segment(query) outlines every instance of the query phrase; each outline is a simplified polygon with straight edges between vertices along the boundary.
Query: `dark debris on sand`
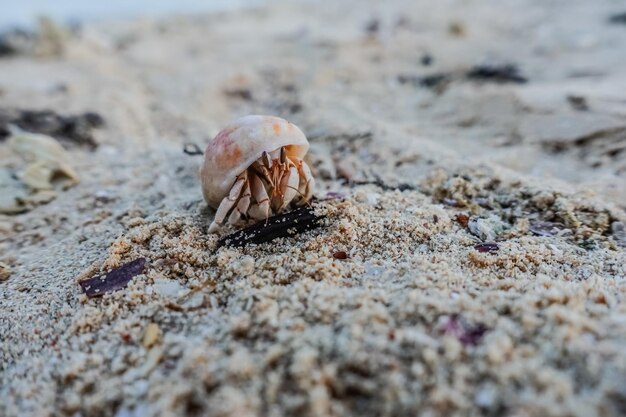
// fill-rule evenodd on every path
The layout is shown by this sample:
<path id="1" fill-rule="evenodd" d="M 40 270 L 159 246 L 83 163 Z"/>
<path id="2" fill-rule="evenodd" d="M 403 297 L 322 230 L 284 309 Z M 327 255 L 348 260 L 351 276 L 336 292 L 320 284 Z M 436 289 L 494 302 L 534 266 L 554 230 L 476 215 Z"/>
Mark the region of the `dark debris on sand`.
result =
<path id="1" fill-rule="evenodd" d="M 508 64 L 506 65 L 482 65 L 476 66 L 469 70 L 466 74 L 467 79 L 475 81 L 502 83 L 512 83 L 523 84 L 529 80 L 520 74 L 519 69 L 514 65 Z"/>
<path id="2" fill-rule="evenodd" d="M 621 24 L 626 25 L 626 12 L 623 13 L 615 14 L 609 17 L 608 21 L 612 24 Z"/>
<path id="3" fill-rule="evenodd" d="M 90 149 L 95 149 L 98 145 L 93 136 L 93 129 L 104 126 L 104 119 L 99 114 L 92 112 L 87 112 L 82 114 L 66 116 L 57 114 L 56 112 L 50 110 L 34 111 L 30 110 L 0 109 L 0 141 L 10 135 L 11 131 L 10 126 L 14 126 L 20 129 L 33 133 L 38 133 L 52 136 L 61 141 L 73 145 L 84 146 Z"/>
<path id="4" fill-rule="evenodd" d="M 260 221 L 248 227 L 233 233 L 219 240 L 217 248 L 224 246 L 242 247 L 250 244 L 258 244 L 271 241 L 278 238 L 285 237 L 290 237 L 303 232 L 317 228 L 321 226 L 323 217 L 315 214 L 314 209 L 309 207 L 303 207 L 287 213 L 273 216 L 265 221 Z"/>
<path id="5" fill-rule="evenodd" d="M 22 52 L 33 48 L 36 41 L 36 37 L 34 33 L 21 29 L 11 29 L 0 32 L 0 57 L 8 57 L 20 54 Z"/>
<path id="6" fill-rule="evenodd" d="M 448 87 L 451 82 L 464 80 L 481 83 L 492 83 L 503 84 L 507 83 L 522 84 L 529 82 L 527 78 L 521 74 L 516 65 L 509 64 L 503 65 L 478 65 L 462 72 L 439 72 L 421 76 L 402 74 L 397 76 L 397 81 L 401 84 L 407 84 L 419 87 L 430 89 L 441 94 Z"/>

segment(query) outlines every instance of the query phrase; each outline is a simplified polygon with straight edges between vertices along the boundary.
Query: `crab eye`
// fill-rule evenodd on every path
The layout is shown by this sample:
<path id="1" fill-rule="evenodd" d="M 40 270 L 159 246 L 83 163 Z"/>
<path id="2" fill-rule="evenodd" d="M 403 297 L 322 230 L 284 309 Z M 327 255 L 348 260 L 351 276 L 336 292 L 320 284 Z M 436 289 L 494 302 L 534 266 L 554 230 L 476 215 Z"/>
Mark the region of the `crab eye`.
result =
<path id="1" fill-rule="evenodd" d="M 280 152 L 280 160 L 281 164 L 284 164 L 286 161 L 286 155 L 285 148 L 283 147 L 281 147 Z"/>
<path id="2" fill-rule="evenodd" d="M 267 152 L 265 150 L 262 154 L 262 161 L 266 168 L 271 168 L 271 158 Z"/>

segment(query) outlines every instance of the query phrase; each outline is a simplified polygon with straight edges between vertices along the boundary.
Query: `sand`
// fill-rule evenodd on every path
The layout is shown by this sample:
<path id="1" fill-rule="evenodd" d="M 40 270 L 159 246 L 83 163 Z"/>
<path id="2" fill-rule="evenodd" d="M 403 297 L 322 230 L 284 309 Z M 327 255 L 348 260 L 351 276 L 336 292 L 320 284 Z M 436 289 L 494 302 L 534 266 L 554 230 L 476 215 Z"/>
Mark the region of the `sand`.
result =
<path id="1" fill-rule="evenodd" d="M 55 39 L 54 47 L 0 58 L 0 108 L 49 109 L 66 116 L 96 111 L 106 123 L 93 131 L 97 149 L 62 141 L 80 183 L 55 190 L 48 203 L 34 199 L 20 213 L 0 215 L 0 415 L 5 416 L 458 416 L 617 416 L 626 413 L 626 254 L 626 153 L 626 53 L 626 26 L 608 23 L 610 15 L 623 12 L 614 2 L 532 2 L 426 1 L 363 5 L 357 0 L 319 8 L 314 2 L 274 3 L 262 8 L 200 16 L 92 23 Z M 218 236 L 206 233 L 214 214 L 202 200 L 197 172 L 202 157 L 183 154 L 184 143 L 206 144 L 229 120 L 248 113 L 282 116 L 300 126 L 312 142 L 308 159 L 317 180 L 314 209 L 325 216 L 324 226 L 293 238 L 239 248 L 215 248 L 219 238 L 236 230 L 228 226 Z M 77 282 L 145 257 L 147 267 L 124 290 L 88 299 Z M 473 67 L 516 64 L 517 74 L 501 80 L 468 78 Z M 20 169 L 6 139 L 0 142 L 5 169 Z M 434 85 L 420 77 L 443 74 Z"/>

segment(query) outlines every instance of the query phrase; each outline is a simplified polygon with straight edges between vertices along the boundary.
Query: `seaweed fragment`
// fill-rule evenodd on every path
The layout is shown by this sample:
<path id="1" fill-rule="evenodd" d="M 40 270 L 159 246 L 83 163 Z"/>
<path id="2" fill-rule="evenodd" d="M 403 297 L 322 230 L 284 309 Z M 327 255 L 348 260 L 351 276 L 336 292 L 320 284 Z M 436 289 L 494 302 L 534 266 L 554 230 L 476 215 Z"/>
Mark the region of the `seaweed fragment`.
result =
<path id="1" fill-rule="evenodd" d="M 416 190 L 416 187 L 410 184 L 404 183 L 400 183 L 396 185 L 390 185 L 383 181 L 383 179 L 376 175 L 373 175 L 375 179 L 373 180 L 346 181 L 351 187 L 363 185 L 374 185 L 379 187 L 384 191 L 399 191 Z"/>
<path id="2" fill-rule="evenodd" d="M 626 26 L 626 12 L 622 13 L 615 14 L 609 17 L 608 21 L 612 24 L 625 24 Z"/>
<path id="3" fill-rule="evenodd" d="M 102 276 L 98 276 L 78 282 L 79 284 L 87 296 L 90 298 L 102 296 L 106 293 L 113 292 L 124 288 L 133 277 L 142 273 L 144 269 L 146 260 L 145 258 L 140 258 L 127 263 L 113 270 Z"/>
<path id="4" fill-rule="evenodd" d="M 36 111 L 28 110 L 0 109 L 0 140 L 10 135 L 11 131 L 10 126 L 12 125 L 29 132 L 44 134 L 55 137 L 56 139 L 78 145 L 85 146 L 91 149 L 95 149 L 98 145 L 93 136 L 92 130 L 104 126 L 104 120 L 99 114 L 92 112 L 88 112 L 77 115 L 64 116 L 50 110 Z"/>
<path id="5" fill-rule="evenodd" d="M 0 281 L 8 280 L 12 273 L 12 271 L 10 267 L 6 264 L 2 262 L 0 262 Z"/>
<path id="6" fill-rule="evenodd" d="M 397 76 L 397 81 L 401 84 L 409 84 L 418 87 L 428 88 L 438 93 L 443 93 L 450 83 L 464 80 L 485 83 L 489 82 L 502 84 L 507 83 L 512 83 L 523 84 L 527 82 L 527 78 L 521 75 L 516 65 L 509 64 L 503 65 L 478 65 L 464 71 L 440 72 L 422 76 L 402 74 Z"/>
<path id="7" fill-rule="evenodd" d="M 309 141 L 327 141 L 331 142 L 336 141 L 343 141 L 350 142 L 362 140 L 368 141 L 373 138 L 373 131 L 361 131 L 363 132 L 347 133 L 342 133 L 336 134 L 332 133 L 326 134 L 315 134 L 309 135 Z"/>
<path id="8" fill-rule="evenodd" d="M 418 86 L 431 89 L 441 90 L 446 87 L 448 83 L 452 80 L 451 74 L 441 73 L 434 73 L 436 74 L 425 75 L 427 76 L 405 75 L 400 75 L 396 78 L 400 84 L 410 84 L 414 86 Z"/>
<path id="9" fill-rule="evenodd" d="M 514 65 L 509 64 L 505 65 L 479 65 L 472 68 L 466 73 L 466 77 L 471 80 L 482 81 L 487 81 L 499 83 L 515 83 L 522 84 L 527 82 L 527 79 L 520 74 L 518 68 Z"/>
<path id="10" fill-rule="evenodd" d="M 251 244 L 258 244 L 271 241 L 278 238 L 285 237 L 290 237 L 320 227 L 322 223 L 323 216 L 316 215 L 313 208 L 309 207 L 303 207 L 287 213 L 270 217 L 265 221 L 261 221 L 241 230 L 228 235 L 218 241 L 217 248 L 224 246 L 241 247 Z"/>

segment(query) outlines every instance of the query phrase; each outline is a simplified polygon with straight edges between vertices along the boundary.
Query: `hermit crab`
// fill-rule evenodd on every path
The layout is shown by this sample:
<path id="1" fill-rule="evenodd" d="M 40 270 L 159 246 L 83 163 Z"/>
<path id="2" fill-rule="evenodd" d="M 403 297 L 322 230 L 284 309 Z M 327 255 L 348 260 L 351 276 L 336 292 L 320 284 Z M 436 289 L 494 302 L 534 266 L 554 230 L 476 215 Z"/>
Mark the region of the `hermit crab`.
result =
<path id="1" fill-rule="evenodd" d="M 203 195 L 208 204 L 216 210 L 215 218 L 209 228 L 209 232 L 216 232 L 225 222 L 234 225 L 248 219 L 263 220 L 286 209 L 290 204 L 301 205 L 306 204 L 312 196 L 314 181 L 310 169 L 303 159 L 309 148 L 309 144 L 303 132 L 295 125 L 281 118 L 270 116 L 251 115 L 237 119 L 221 131 L 217 135 L 208 145 L 204 154 L 204 161 L 200 171 Z"/>

